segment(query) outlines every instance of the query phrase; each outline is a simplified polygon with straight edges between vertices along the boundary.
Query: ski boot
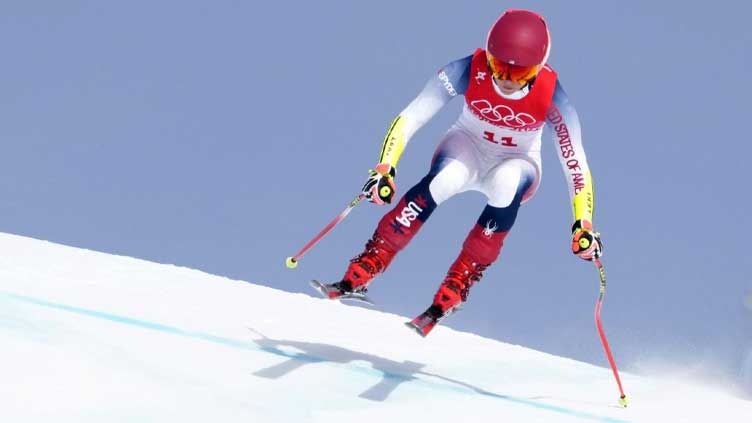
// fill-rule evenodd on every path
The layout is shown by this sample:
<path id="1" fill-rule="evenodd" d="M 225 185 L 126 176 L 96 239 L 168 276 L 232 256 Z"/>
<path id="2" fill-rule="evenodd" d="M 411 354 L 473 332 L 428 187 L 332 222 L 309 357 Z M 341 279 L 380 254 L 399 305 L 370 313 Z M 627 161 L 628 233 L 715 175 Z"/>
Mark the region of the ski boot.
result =
<path id="1" fill-rule="evenodd" d="M 326 298 L 333 299 L 351 299 L 373 304 L 366 295 L 368 283 L 378 274 L 383 272 L 396 254 L 396 250 L 390 247 L 377 231 L 367 243 L 363 252 L 351 260 L 342 281 L 330 284 L 326 284 L 313 280 L 310 284 Z"/>
<path id="2" fill-rule="evenodd" d="M 462 254 L 450 268 L 448 274 L 435 295 L 432 305 L 424 312 L 411 321 L 406 323 L 408 327 L 418 332 L 421 336 L 426 337 L 431 330 L 443 319 L 459 309 L 460 305 L 466 301 L 471 287 L 482 277 L 482 273 L 488 266 L 469 261 Z"/>

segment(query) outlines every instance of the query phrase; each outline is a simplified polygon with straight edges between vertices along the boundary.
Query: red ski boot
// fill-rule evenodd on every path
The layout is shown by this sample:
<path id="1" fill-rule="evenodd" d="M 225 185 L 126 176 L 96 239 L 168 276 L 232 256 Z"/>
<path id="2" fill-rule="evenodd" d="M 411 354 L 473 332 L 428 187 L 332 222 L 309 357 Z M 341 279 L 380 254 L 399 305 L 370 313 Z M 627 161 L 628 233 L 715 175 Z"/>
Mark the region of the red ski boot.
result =
<path id="1" fill-rule="evenodd" d="M 415 330 L 424 337 L 444 318 L 456 310 L 467 299 L 471 286 L 480 280 L 483 272 L 488 266 L 469 261 L 463 252 L 450 268 L 446 277 L 435 295 L 433 303 L 425 312 L 406 324 L 409 327 Z"/>
<path id="2" fill-rule="evenodd" d="M 473 285 L 481 279 L 482 273 L 488 266 L 473 262 L 468 262 L 465 257 L 460 256 L 450 268 L 446 277 L 435 295 L 433 304 L 439 307 L 445 315 L 451 312 L 463 302 L 467 301 L 470 289 Z"/>
<path id="3" fill-rule="evenodd" d="M 371 238 L 366 244 L 364 252 L 352 259 L 350 264 L 343 278 L 343 282 L 350 285 L 353 290 L 364 290 L 371 280 L 378 274 L 384 272 L 396 254 L 396 250 L 389 245 L 376 230 Z"/>
<path id="4" fill-rule="evenodd" d="M 374 277 L 385 270 L 396 254 L 396 250 L 389 245 L 376 231 L 367 243 L 363 252 L 351 260 L 342 281 L 330 284 L 324 284 L 317 282 L 315 286 L 325 297 L 332 299 L 355 299 L 371 303 L 364 294 L 367 290 L 367 286 Z"/>

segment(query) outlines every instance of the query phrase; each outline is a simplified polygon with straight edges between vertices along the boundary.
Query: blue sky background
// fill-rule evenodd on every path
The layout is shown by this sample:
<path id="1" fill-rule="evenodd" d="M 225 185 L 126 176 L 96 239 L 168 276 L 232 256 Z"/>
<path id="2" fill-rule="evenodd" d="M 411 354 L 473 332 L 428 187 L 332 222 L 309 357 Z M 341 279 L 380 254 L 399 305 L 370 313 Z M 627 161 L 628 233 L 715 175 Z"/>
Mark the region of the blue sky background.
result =
<path id="1" fill-rule="evenodd" d="M 752 287 L 748 271 L 750 146 L 744 134 L 750 99 L 748 6 L 737 2 L 675 5 L 644 1 L 623 3 L 542 1 L 450 3 L 384 1 L 378 2 L 195 2 L 4 1 L 0 22 L 0 117 L 0 230 L 76 246 L 186 266 L 291 291 L 309 293 L 308 279 L 339 280 L 350 257 L 359 252 L 386 208 L 363 204 L 289 272 L 283 259 L 295 253 L 355 196 L 377 157 L 385 128 L 439 67 L 483 45 L 488 28 L 505 8 L 532 8 L 546 16 L 553 36 L 551 60 L 581 117 L 585 147 L 596 185 L 596 228 L 602 232 L 609 285 L 602 317 L 618 363 L 625 369 L 672 368 L 695 375 L 723 375 L 738 385 L 742 362 L 752 344 L 752 314 L 742 302 Z M 606 366 L 592 319 L 599 281 L 594 267 L 569 253 L 571 209 L 552 140 L 544 139 L 544 180 L 536 197 L 524 206 L 499 260 L 474 289 L 466 308 L 446 322 L 452 327 Z M 485 203 L 481 193 L 466 193 L 446 202 L 370 291 L 382 310 L 413 316 L 428 306 L 436 289 Z M 414 137 L 400 163 L 397 185 L 401 194 L 424 175 L 437 142 L 462 107 L 456 99 Z"/>

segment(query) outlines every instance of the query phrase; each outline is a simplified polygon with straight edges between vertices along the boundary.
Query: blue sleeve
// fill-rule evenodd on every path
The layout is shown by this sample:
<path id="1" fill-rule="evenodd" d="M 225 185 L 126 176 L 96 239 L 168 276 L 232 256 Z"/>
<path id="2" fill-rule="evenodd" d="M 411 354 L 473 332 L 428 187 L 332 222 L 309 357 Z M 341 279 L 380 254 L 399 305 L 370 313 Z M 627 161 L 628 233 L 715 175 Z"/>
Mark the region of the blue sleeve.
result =
<path id="1" fill-rule="evenodd" d="M 453 61 L 449 63 L 439 70 L 438 75 L 438 79 L 444 91 L 448 94 L 450 98 L 459 95 L 464 95 L 467 90 L 469 79 L 471 60 L 472 62 L 472 55 Z"/>

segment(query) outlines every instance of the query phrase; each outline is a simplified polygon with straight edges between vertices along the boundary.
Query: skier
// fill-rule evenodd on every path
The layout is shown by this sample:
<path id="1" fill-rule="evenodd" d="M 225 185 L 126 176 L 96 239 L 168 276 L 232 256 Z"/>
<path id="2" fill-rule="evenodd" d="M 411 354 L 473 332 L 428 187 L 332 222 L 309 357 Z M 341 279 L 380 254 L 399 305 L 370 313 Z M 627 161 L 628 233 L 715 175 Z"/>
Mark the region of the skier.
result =
<path id="1" fill-rule="evenodd" d="M 541 179 L 541 140 L 543 127 L 546 122 L 553 132 L 573 207 L 572 252 L 587 261 L 601 256 L 602 244 L 592 225 L 594 198 L 592 180 L 581 141 L 579 119 L 559 81 L 556 72 L 546 63 L 550 49 L 550 35 L 544 19 L 536 13 L 525 10 L 508 10 L 498 18 L 489 31 L 485 49 L 477 49 L 472 55 L 449 63 L 430 79 L 422 91 L 392 122 L 384 139 L 378 163 L 370 173 L 362 192 L 370 202 L 380 205 L 391 202 L 396 191 L 394 180 L 399 159 L 410 138 L 452 98 L 463 94 L 465 100 L 463 111 L 436 149 L 428 174 L 401 197 L 394 209 L 384 215 L 362 253 L 352 259 L 341 281 L 320 286 L 324 295 L 334 299 L 362 294 L 376 275 L 385 271 L 397 253 L 409 243 L 437 207 L 455 194 L 470 190 L 481 191 L 489 201 L 463 244 L 458 257 L 450 267 L 429 308 L 409 324 L 424 336 L 443 318 L 467 300 L 470 288 L 481 279 L 483 271 L 497 259 L 505 239 L 513 225 L 520 206 L 534 195 Z"/>

